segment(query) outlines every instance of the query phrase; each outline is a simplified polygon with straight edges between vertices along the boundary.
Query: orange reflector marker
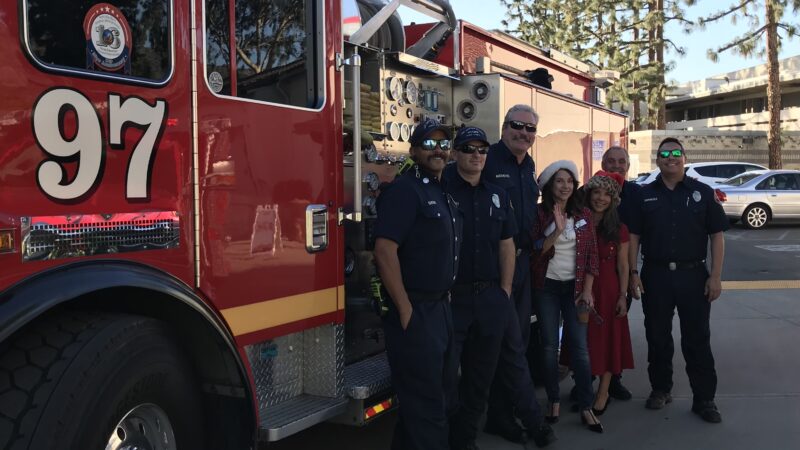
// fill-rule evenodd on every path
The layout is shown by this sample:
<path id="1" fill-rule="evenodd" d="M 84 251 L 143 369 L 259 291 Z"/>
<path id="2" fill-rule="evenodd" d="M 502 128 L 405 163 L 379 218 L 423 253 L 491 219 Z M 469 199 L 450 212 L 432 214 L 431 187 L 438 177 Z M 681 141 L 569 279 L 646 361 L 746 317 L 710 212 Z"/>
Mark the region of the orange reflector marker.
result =
<path id="1" fill-rule="evenodd" d="M 14 229 L 4 229 L 0 231 L 0 253 L 10 253 L 15 251 L 14 244 Z"/>
<path id="2" fill-rule="evenodd" d="M 393 403 L 393 398 L 388 399 L 375 405 L 366 409 L 364 415 L 366 421 L 388 410 L 392 407 Z"/>

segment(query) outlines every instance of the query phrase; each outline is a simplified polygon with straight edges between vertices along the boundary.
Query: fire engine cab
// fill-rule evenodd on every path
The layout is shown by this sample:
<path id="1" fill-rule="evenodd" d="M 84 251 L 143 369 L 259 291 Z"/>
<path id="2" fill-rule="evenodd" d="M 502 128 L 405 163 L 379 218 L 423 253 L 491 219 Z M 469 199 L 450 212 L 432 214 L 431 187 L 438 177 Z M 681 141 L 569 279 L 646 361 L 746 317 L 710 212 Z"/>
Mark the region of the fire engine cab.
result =
<path id="1" fill-rule="evenodd" d="M 257 442 L 275 441 L 328 419 L 361 426 L 395 407 L 380 320 L 370 293 L 372 232 L 380 183 L 389 182 L 406 159 L 414 125 L 429 116 L 451 125 L 476 124 L 497 140 L 504 110 L 516 103 L 531 103 L 543 116 L 534 154 L 538 165 L 566 157 L 578 160 L 583 177 L 600 165 L 592 150 L 620 142 L 627 119 L 595 103 L 595 82 L 586 66 L 457 20 L 447 0 L 63 0 L 0 0 L 0 361 L 0 447 L 42 449 L 142 448 L 177 449 L 253 448 Z M 433 18 L 434 25 L 404 27 L 395 9 L 404 4 Z M 523 70 L 545 67 L 553 74 L 553 89 L 534 84 Z"/>

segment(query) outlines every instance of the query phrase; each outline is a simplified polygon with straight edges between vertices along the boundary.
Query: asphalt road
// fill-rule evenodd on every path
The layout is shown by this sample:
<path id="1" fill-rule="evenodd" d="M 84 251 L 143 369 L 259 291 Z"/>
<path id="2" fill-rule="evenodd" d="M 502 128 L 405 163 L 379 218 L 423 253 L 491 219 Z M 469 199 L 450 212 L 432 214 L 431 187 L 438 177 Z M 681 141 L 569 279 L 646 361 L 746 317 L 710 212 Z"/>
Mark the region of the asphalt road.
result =
<path id="1" fill-rule="evenodd" d="M 726 249 L 725 265 L 723 267 L 723 281 L 780 280 L 800 280 L 800 225 L 769 226 L 760 230 L 748 230 L 739 225 L 734 225 L 725 233 Z"/>
<path id="2" fill-rule="evenodd" d="M 754 289 L 740 282 L 737 288 L 727 290 L 712 306 L 712 341 L 719 378 L 717 402 L 723 415 L 723 423 L 719 425 L 706 424 L 690 413 L 691 393 L 680 352 L 677 316 L 673 326 L 676 341 L 674 403 L 661 411 L 649 411 L 642 408 L 649 391 L 646 370 L 646 346 L 640 305 L 634 304 L 629 314 L 636 369 L 625 373 L 624 381 L 634 394 L 634 399 L 628 402 L 614 402 L 602 419 L 607 431 L 602 436 L 588 432 L 580 424 L 577 415 L 567 413 L 555 427 L 560 440 L 550 447 L 554 450 L 580 448 L 588 450 L 633 449 L 671 450 L 675 448 L 742 450 L 756 448 L 788 449 L 797 447 L 800 436 L 800 390 L 796 381 L 800 368 L 800 346 L 783 344 L 800 341 L 800 289 Z M 791 280 L 800 287 L 800 226 L 773 226 L 757 231 L 734 226 L 726 234 L 726 257 L 722 281 L 741 282 L 773 280 Z M 336 450 L 389 449 L 395 418 L 392 413 L 363 429 L 331 424 L 321 424 L 268 447 L 279 450 L 319 449 Z M 483 450 L 509 450 L 522 448 L 482 433 L 478 442 Z M 566 396 L 571 384 L 566 380 L 562 384 L 562 395 Z M 538 388 L 539 401 L 544 402 L 544 392 Z"/>

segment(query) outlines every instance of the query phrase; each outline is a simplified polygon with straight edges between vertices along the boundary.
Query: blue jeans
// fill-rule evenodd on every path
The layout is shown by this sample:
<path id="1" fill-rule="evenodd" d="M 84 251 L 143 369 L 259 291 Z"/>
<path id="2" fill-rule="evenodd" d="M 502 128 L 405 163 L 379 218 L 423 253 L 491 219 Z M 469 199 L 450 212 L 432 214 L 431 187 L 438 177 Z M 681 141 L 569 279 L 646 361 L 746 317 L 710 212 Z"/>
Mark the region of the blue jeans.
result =
<path id="1" fill-rule="evenodd" d="M 590 408 L 593 401 L 593 396 L 587 340 L 587 324 L 578 323 L 574 294 L 574 280 L 568 281 L 558 281 L 546 278 L 544 287 L 535 291 L 535 300 L 539 310 L 540 329 L 543 345 L 545 386 L 549 402 L 559 402 L 560 397 L 558 373 L 559 325 L 562 316 L 564 323 L 564 334 L 571 358 L 570 364 L 574 374 L 578 406 L 582 409 Z"/>

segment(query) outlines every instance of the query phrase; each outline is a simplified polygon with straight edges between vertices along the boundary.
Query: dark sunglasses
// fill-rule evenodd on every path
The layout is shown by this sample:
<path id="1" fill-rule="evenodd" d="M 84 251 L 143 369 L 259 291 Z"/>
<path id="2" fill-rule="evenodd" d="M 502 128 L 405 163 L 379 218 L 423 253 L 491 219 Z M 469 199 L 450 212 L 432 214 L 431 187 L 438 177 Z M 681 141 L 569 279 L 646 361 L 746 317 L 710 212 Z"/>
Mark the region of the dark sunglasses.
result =
<path id="1" fill-rule="evenodd" d="M 684 153 L 683 154 L 683 150 L 679 149 L 673 149 L 675 150 L 658 151 L 656 155 L 660 158 L 668 158 L 671 156 L 677 158 L 682 157 Z"/>
<path id="2" fill-rule="evenodd" d="M 425 150 L 432 151 L 438 146 L 442 150 L 450 150 L 451 146 L 451 141 L 448 139 L 441 139 L 437 140 L 433 139 L 424 139 L 419 146 Z"/>
<path id="3" fill-rule="evenodd" d="M 526 132 L 535 133 L 537 129 L 536 125 L 531 123 L 527 123 L 520 121 L 514 120 L 505 122 L 513 129 L 516 130 L 521 130 L 524 128 Z"/>
<path id="4" fill-rule="evenodd" d="M 476 152 L 482 155 L 488 154 L 489 148 L 486 146 L 463 145 L 456 150 L 465 154 L 472 154 Z"/>

